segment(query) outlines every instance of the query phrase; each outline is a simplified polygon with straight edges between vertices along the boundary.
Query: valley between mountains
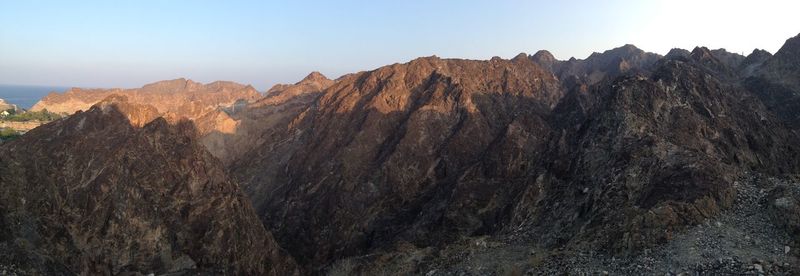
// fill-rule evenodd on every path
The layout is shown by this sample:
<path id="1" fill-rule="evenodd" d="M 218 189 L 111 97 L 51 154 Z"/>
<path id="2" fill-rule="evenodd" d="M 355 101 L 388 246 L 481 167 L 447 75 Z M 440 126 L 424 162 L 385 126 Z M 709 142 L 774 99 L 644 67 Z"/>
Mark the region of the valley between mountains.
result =
<path id="1" fill-rule="evenodd" d="M 690 50 L 674 49 L 664 56 L 626 45 L 581 59 L 558 60 L 545 50 L 508 59 L 472 60 L 426 57 L 330 79 L 315 71 L 295 84 L 277 85 L 263 95 L 251 86 L 222 81 L 204 84 L 184 79 L 156 82 L 137 89 L 74 89 L 46 96 L 31 109 L 72 114 L 33 129 L 13 141 L 0 142 L 0 270 L 13 275 L 319 275 L 580 275 L 623 274 L 698 275 L 738 274 L 797 275 L 800 269 L 800 35 L 789 39 L 775 55 L 759 49 L 747 56 L 699 47 Z"/>

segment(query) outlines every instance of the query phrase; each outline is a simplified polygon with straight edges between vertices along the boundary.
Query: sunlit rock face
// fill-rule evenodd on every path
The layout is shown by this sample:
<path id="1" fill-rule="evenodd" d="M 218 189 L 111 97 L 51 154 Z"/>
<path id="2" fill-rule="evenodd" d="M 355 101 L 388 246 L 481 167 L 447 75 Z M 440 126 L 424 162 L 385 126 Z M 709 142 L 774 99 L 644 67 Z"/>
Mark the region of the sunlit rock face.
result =
<path id="1" fill-rule="evenodd" d="M 159 113 L 192 119 L 198 118 L 208 112 L 218 108 L 230 106 L 239 100 L 253 101 L 258 99 L 262 96 L 251 86 L 225 81 L 219 81 L 207 84 L 203 84 L 185 79 L 176 79 L 149 84 L 140 88 L 130 89 L 89 89 L 73 88 L 63 93 L 52 93 L 35 104 L 31 110 L 36 111 L 46 109 L 51 112 L 71 114 L 79 110 L 88 110 L 91 106 L 113 94 L 123 95 L 132 103 L 152 105 Z"/>

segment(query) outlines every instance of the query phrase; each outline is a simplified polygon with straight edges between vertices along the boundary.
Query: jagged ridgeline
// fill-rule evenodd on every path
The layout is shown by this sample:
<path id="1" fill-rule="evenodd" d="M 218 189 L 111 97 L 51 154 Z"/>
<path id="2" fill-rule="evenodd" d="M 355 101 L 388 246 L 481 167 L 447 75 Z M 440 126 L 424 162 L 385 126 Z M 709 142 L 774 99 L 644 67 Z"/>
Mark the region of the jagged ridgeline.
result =
<path id="1" fill-rule="evenodd" d="M 483 252 L 516 252 L 525 257 L 520 269 L 548 274 L 547 264 L 585 251 L 617 257 L 643 254 L 741 205 L 742 191 L 758 190 L 773 219 L 781 238 L 800 234 L 800 200 L 795 183 L 773 187 L 734 184 L 757 175 L 787 179 L 800 174 L 800 147 L 797 143 L 800 105 L 799 37 L 794 37 L 773 55 L 760 49 L 747 56 L 700 47 L 690 50 L 673 49 L 665 57 L 627 45 L 582 59 L 559 60 L 547 51 L 482 61 L 428 57 L 329 79 L 316 71 L 295 84 L 276 85 L 263 96 L 249 86 L 221 81 L 205 85 L 182 79 L 126 90 L 74 90 L 46 97 L 34 107 L 76 114 L 35 129 L 17 140 L 1 145 L 0 204 L 1 264 L 17 264 L 22 271 L 71 274 L 146 273 L 310 274 L 340 271 L 345 263 L 349 274 L 425 274 L 431 271 L 458 272 L 453 266 L 466 261 L 459 255 L 465 242 L 483 241 Z M 795 244 L 786 244 L 786 252 L 760 267 L 774 274 L 797 272 Z M 649 274 L 664 272 L 654 268 L 641 268 L 617 273 Z M 511 255 L 498 253 L 497 263 Z"/>

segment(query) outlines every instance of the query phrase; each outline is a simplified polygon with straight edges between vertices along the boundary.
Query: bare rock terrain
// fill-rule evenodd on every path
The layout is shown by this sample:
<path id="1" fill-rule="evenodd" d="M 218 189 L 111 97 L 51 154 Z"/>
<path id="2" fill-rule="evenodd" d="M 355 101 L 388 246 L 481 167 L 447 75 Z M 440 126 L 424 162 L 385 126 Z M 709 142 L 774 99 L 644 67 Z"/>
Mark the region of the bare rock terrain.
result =
<path id="1" fill-rule="evenodd" d="M 198 141 L 196 129 L 191 122 L 185 120 L 173 125 L 161 118 L 155 108 L 127 102 L 124 97 L 113 97 L 95 105 L 88 110 L 34 129 L 19 139 L 4 144 L 0 150 L 0 228 L 0 265 L 13 268 L 19 275 L 34 274 L 57 275 L 84 274 L 163 274 L 167 273 L 256 274 L 286 275 L 297 272 L 294 262 L 275 242 L 270 233 L 265 229 L 238 185 L 225 174 L 221 165 Z"/>
<path id="2" fill-rule="evenodd" d="M 664 57 L 627 45 L 580 59 L 558 60 L 545 50 L 508 59 L 472 60 L 425 57 L 330 79 L 315 71 L 293 85 L 276 85 L 262 98 L 252 87 L 223 82 L 204 85 L 185 80 L 164 81 L 133 90 L 73 91 L 43 99 L 40 108 L 90 109 L 37 128 L 17 140 L 0 145 L 0 255 L 0 269 L 46 274 L 195 273 L 249 274 L 416 275 L 652 275 L 797 275 L 800 244 L 800 138 L 797 102 L 799 91 L 800 36 L 789 39 L 775 55 L 757 50 L 747 57 L 717 48 L 674 49 Z"/>

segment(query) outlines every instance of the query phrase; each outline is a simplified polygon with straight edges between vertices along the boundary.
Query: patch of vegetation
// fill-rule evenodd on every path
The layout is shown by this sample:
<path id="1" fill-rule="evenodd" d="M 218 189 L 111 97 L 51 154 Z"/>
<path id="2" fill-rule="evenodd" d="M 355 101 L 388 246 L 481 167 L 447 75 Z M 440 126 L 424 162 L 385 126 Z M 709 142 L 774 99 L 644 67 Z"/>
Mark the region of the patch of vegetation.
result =
<path id="1" fill-rule="evenodd" d="M 51 121 L 62 118 L 63 115 L 56 113 L 50 112 L 45 109 L 41 111 L 32 111 L 20 113 L 13 113 L 1 118 L 6 121 L 22 122 L 29 121 Z"/>
<path id="2" fill-rule="evenodd" d="M 6 141 L 15 139 L 21 136 L 21 134 L 17 131 L 12 128 L 0 128 L 0 141 Z"/>

